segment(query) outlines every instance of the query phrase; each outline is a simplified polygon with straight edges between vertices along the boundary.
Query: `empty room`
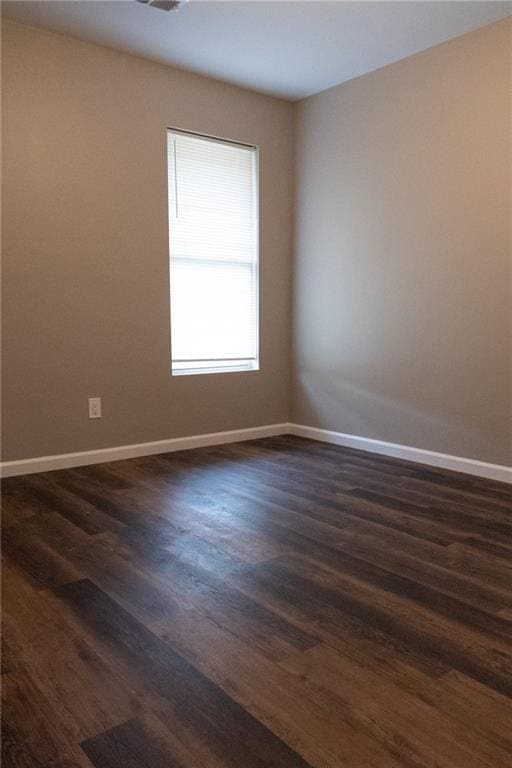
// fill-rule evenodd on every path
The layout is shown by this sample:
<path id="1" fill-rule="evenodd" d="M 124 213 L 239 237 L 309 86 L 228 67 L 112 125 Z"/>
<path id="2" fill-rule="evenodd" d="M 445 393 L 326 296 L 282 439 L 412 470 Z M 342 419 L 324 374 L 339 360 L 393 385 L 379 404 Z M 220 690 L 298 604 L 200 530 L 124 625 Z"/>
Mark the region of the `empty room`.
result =
<path id="1" fill-rule="evenodd" d="M 5 0 L 1 4 L 2 173 L 1 672 L 2 768 L 512 768 L 512 3 L 487 0 L 332 2 L 311 0 Z"/>

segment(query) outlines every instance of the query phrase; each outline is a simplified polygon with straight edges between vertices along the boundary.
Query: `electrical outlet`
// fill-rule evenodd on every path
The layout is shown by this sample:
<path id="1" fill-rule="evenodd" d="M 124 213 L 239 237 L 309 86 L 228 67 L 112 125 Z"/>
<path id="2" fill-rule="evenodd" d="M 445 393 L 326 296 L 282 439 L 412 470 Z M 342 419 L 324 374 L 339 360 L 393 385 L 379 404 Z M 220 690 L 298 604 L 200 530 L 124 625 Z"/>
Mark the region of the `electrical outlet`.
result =
<path id="1" fill-rule="evenodd" d="M 101 418 L 102 414 L 101 409 L 101 398 L 97 397 L 88 399 L 89 417 L 91 419 Z"/>

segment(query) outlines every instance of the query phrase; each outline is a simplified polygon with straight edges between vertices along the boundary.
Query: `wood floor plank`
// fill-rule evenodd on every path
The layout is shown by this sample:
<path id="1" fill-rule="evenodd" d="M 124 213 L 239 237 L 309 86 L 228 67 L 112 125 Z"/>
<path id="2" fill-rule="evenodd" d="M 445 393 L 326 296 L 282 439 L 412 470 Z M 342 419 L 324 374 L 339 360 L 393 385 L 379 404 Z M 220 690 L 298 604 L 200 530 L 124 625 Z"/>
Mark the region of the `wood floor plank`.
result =
<path id="1" fill-rule="evenodd" d="M 91 637 L 70 620 L 69 614 L 62 611 L 62 607 L 48 591 L 37 591 L 14 568 L 4 568 L 3 585 L 4 590 L 2 631 L 8 637 L 8 646 L 11 650 L 9 670 L 3 685 L 4 712 L 17 707 L 22 699 L 12 691 L 23 691 L 23 722 L 18 725 L 28 728 L 30 738 L 34 722 L 39 723 L 42 710 L 51 718 L 55 730 L 66 742 L 72 744 L 139 714 L 139 704 L 129 687 L 111 668 Z"/>
<path id="2" fill-rule="evenodd" d="M 447 557 L 446 548 L 441 550 L 428 542 L 422 541 L 424 551 L 429 552 L 422 560 L 407 553 L 408 542 L 399 533 L 394 537 L 398 545 L 382 547 L 382 537 L 380 529 L 369 535 L 358 534 L 359 523 L 337 526 L 304 520 L 305 510 L 298 516 L 290 510 L 294 502 L 281 497 L 281 504 L 286 504 L 285 508 L 273 503 L 259 501 L 255 494 L 241 491 L 237 495 L 248 500 L 243 511 L 254 510 L 254 517 L 257 518 L 257 508 L 262 509 L 271 520 L 266 526 L 272 526 L 273 538 L 278 538 L 282 534 L 276 531 L 275 525 L 283 525 L 293 530 L 295 551 L 306 551 L 306 555 L 314 557 L 315 550 L 321 560 L 337 558 L 342 564 L 344 552 L 346 557 L 354 556 L 387 570 L 399 577 L 407 577 L 426 587 L 433 587 L 436 591 L 451 595 L 476 607 L 491 612 L 497 612 L 510 603 L 512 595 L 502 582 L 496 590 L 445 568 L 452 560 L 452 552 L 456 551 L 454 546 Z M 322 543 L 336 550 L 336 555 L 321 548 Z M 509 574 L 505 573 L 503 581 L 507 582 Z M 417 542 L 414 537 L 411 547 Z"/>
<path id="3" fill-rule="evenodd" d="M 55 592 L 67 605 L 71 606 L 88 625 L 93 627 L 96 633 L 106 639 L 138 669 L 152 687 L 162 696 L 171 702 L 175 716 L 183 724 L 202 733 L 207 732 L 213 746 L 222 745 L 226 758 L 226 765 L 244 765 L 248 768 L 262 768 L 266 766 L 305 768 L 309 764 L 218 687 L 111 599 L 87 579 L 58 587 Z"/>
<path id="4" fill-rule="evenodd" d="M 2 681 L 2 766 L 10 768 L 42 768 L 91 768 L 91 763 L 80 748 L 77 738 L 77 734 L 69 731 L 64 717 L 57 718 L 51 699 L 41 695 L 41 691 L 34 683 L 33 676 L 29 673 L 16 676 L 7 675 Z"/>
<path id="5" fill-rule="evenodd" d="M 3 556 L 15 562 L 33 582 L 40 587 L 50 587 L 80 578 L 82 574 L 79 568 L 68 562 L 56 552 L 35 536 L 23 535 L 20 529 L 10 527 L 3 532 L 2 539 L 2 548 Z"/>
<path id="6" fill-rule="evenodd" d="M 407 603 L 386 596 L 384 591 L 374 591 L 358 587 L 354 581 L 338 578 L 331 574 L 324 575 L 314 564 L 308 568 L 303 559 L 292 562 L 276 561 L 253 568 L 243 576 L 248 584 L 253 583 L 278 603 L 291 607 L 302 620 L 308 622 L 329 622 L 334 629 L 338 626 L 352 629 L 355 637 L 362 632 L 376 636 L 381 634 L 383 642 L 397 643 L 403 653 L 407 647 L 418 657 L 444 664 L 449 668 L 456 669 L 500 693 L 512 697 L 512 656 L 509 651 L 509 642 L 502 643 L 497 639 L 487 640 L 480 635 L 443 619 L 439 620 Z M 503 618 L 503 626 L 508 627 L 510 622 Z"/>
<path id="7" fill-rule="evenodd" d="M 150 731 L 140 719 L 135 719 L 122 724 L 83 742 L 81 746 L 84 751 L 96 768 L 182 768 L 183 764 L 178 762 L 178 758 L 170 755 L 168 749 L 163 749 L 158 742 L 156 734 Z"/>
<path id="8" fill-rule="evenodd" d="M 385 744 L 392 751 L 400 744 L 400 754 L 406 755 L 412 764 L 436 766 L 436 751 L 441 750 L 448 764 L 471 766 L 486 765 L 490 768 L 504 763 L 509 754 L 490 739 L 469 730 L 465 725 L 442 713 L 421 698 L 404 691 L 399 684 L 388 679 L 384 685 L 382 677 L 365 664 L 363 675 L 360 668 L 353 660 L 332 649 L 317 647 L 283 663 L 286 668 L 328 690 L 350 706 L 353 720 Z M 434 745 L 428 737 L 429 732 L 437 734 Z"/>
<path id="9" fill-rule="evenodd" d="M 22 742 L 13 723 L 2 713 L 1 728 L 1 752 L 0 759 L 2 765 L 8 768 L 44 768 L 47 764 L 42 762 L 38 757 L 34 756 Z"/>
<path id="10" fill-rule="evenodd" d="M 292 740 L 292 745 L 314 765 L 348 765 L 359 768 L 390 768 L 401 763 L 394 758 L 387 748 L 367 734 L 358 733 L 346 719 L 347 711 L 344 704 L 334 700 L 322 690 L 306 689 L 299 678 L 263 657 L 257 649 L 224 630 L 203 614 L 193 610 L 182 612 L 178 621 L 165 621 L 152 626 L 154 632 L 182 654 L 209 677 L 226 690 L 244 707 L 281 737 Z"/>
<path id="11" fill-rule="evenodd" d="M 512 487 L 498 482 L 291 436 L 279 436 L 244 443 L 203 448 L 4 480 L 2 490 L 2 634 L 2 761 L 7 768 L 342 768 L 512 768 Z"/>
<path id="12" fill-rule="evenodd" d="M 221 625 L 229 626 L 231 631 L 253 642 L 269 657 L 278 659 L 297 649 L 302 650 L 314 646 L 318 641 L 316 635 L 298 627 L 256 600 L 245 594 L 219 576 L 218 569 L 213 572 L 179 559 L 171 551 L 166 558 L 160 558 L 157 569 L 158 577 L 165 583 L 175 602 L 183 598 L 188 605 L 194 606 L 211 616 Z"/>

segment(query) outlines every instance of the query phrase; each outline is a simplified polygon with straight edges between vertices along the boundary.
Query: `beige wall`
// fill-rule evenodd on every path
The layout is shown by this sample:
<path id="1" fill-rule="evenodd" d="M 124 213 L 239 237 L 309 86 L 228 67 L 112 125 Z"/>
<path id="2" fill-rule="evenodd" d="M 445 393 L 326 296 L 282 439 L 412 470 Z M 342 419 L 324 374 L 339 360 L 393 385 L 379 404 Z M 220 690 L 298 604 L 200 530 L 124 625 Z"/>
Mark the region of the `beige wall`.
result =
<path id="1" fill-rule="evenodd" d="M 292 153 L 293 107 L 288 103 L 86 43 L 4 21 L 3 36 L 3 460 L 10 460 L 280 422 L 287 420 L 289 385 L 289 295 L 292 222 Z M 261 371 L 170 378 L 169 348 L 168 255 L 165 128 L 171 125 L 260 145 Z M 87 418 L 87 397 L 102 396 L 104 417 L 93 421 Z"/>
<path id="2" fill-rule="evenodd" d="M 291 104 L 75 40 L 4 21 L 3 28 L 3 459 L 9 460 L 293 420 L 297 422 L 505 464 L 512 464 L 511 63 L 510 22 L 501 22 L 305 100 L 296 106 L 295 262 L 292 284 L 292 374 L 289 378 L 292 217 L 293 108 Z M 169 124 L 261 145 L 261 372 L 170 378 L 169 351 L 165 127 Z M 102 396 L 104 417 L 91 422 L 87 417 L 87 397 Z"/>
<path id="3" fill-rule="evenodd" d="M 293 322 L 294 362 L 291 417 L 296 422 L 503 464 L 512 464 L 511 96 L 511 25 L 505 20 L 305 100 L 297 106 L 296 155 L 296 211 Z"/>

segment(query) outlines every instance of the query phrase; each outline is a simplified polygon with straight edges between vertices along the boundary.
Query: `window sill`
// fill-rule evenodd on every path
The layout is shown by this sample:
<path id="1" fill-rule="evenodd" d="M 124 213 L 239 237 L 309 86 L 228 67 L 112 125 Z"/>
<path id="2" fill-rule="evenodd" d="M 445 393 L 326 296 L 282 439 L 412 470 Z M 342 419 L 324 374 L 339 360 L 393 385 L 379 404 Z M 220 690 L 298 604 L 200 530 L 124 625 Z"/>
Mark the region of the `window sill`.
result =
<path id="1" fill-rule="evenodd" d="M 213 368 L 197 368 L 175 369 L 171 369 L 171 376 L 188 376 L 195 375 L 214 374 L 225 373 L 248 372 L 259 371 L 259 363 L 252 363 L 249 365 L 247 364 L 235 366 L 224 366 Z"/>

